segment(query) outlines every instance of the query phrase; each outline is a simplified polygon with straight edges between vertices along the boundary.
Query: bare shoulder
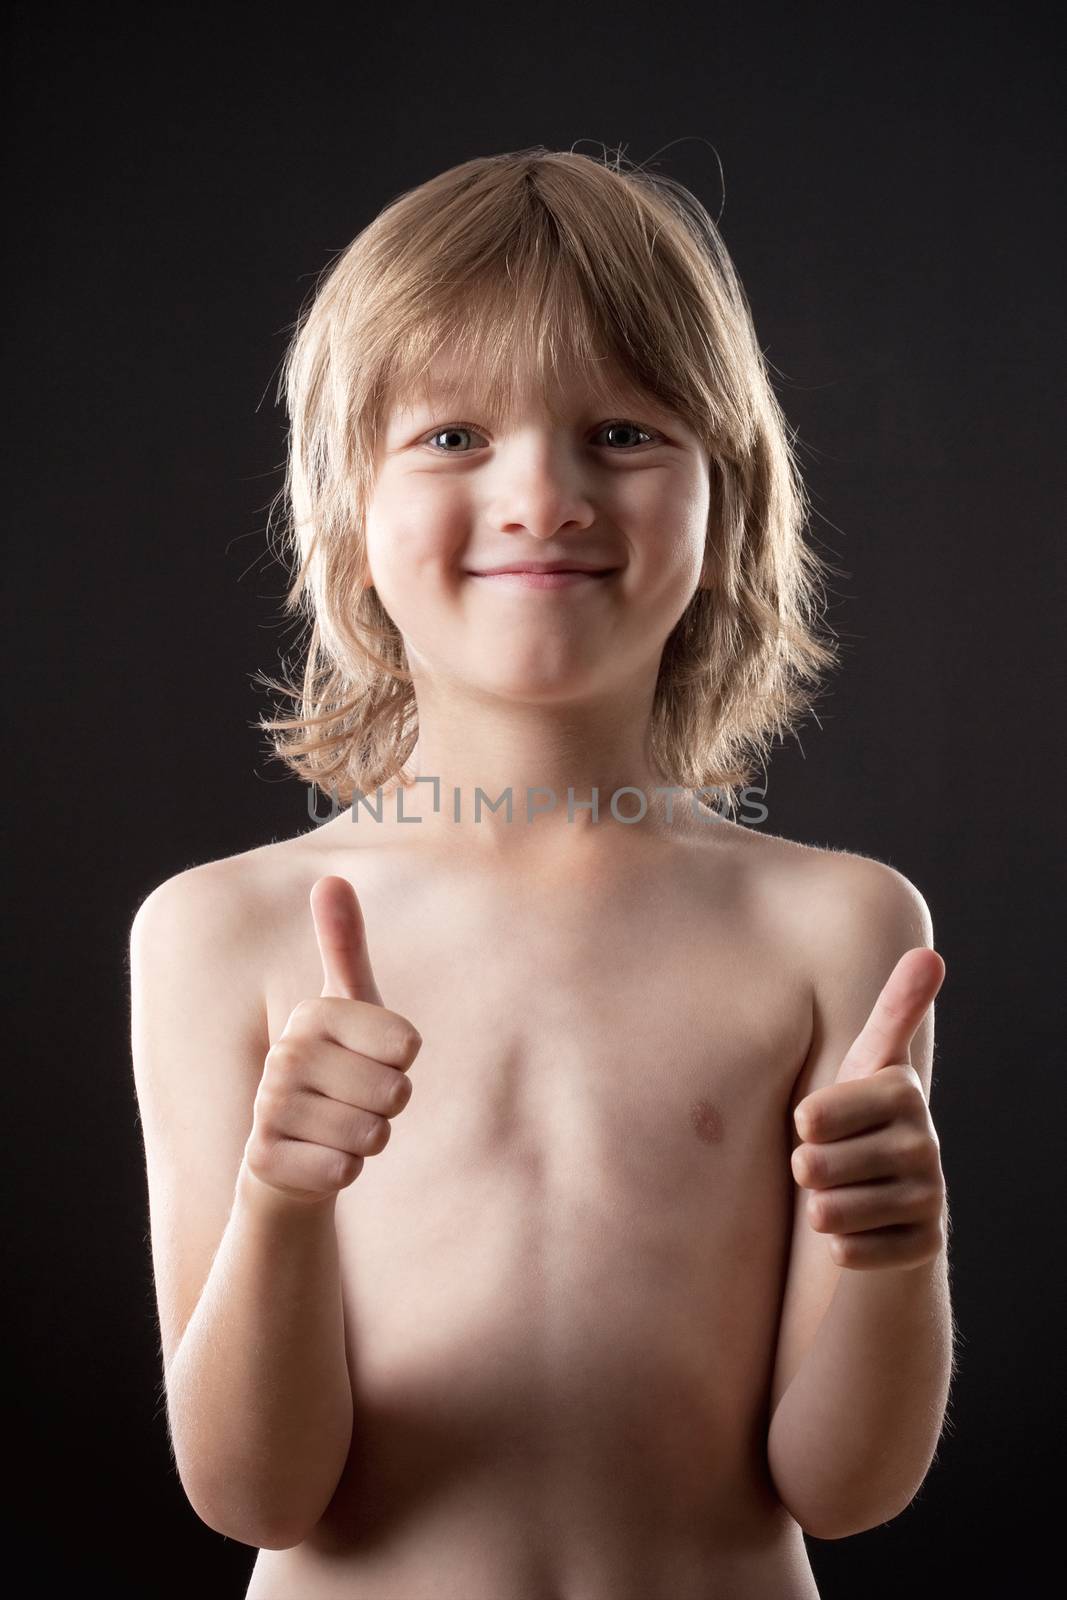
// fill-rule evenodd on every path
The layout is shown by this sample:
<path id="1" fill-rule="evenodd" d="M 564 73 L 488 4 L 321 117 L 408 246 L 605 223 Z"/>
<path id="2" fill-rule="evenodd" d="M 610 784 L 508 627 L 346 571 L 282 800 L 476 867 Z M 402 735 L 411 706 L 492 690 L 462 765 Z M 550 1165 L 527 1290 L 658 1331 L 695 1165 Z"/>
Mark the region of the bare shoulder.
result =
<path id="1" fill-rule="evenodd" d="M 896 943 L 902 938 L 914 944 L 932 941 L 931 913 L 920 890 L 905 874 L 888 863 L 868 855 L 836 848 L 803 846 L 810 897 L 810 930 L 819 943 L 847 952 L 850 940 Z"/>
<path id="2" fill-rule="evenodd" d="M 901 957 L 913 948 L 934 948 L 934 931 L 930 909 L 920 889 L 900 870 L 873 857 L 845 851 L 823 851 L 813 896 L 809 940 L 810 958 L 816 1009 L 824 1017 L 827 1036 L 833 1036 L 835 1025 L 840 1039 L 850 1043 L 860 1030 L 876 1000 Z M 920 1059 L 929 1046 L 924 1033 L 915 1045 Z"/>
<path id="3" fill-rule="evenodd" d="M 727 822 L 732 844 L 748 872 L 778 898 L 782 911 L 794 911 L 815 932 L 822 927 L 838 932 L 849 918 L 889 914 L 926 918 L 930 916 L 921 892 L 902 872 L 877 858 L 837 847 L 808 844 Z"/>
<path id="4" fill-rule="evenodd" d="M 237 1039 L 252 1059 L 259 1058 L 266 1031 L 266 1010 L 263 984 L 264 932 L 270 921 L 264 871 L 251 852 L 189 866 L 162 880 L 137 907 L 129 934 L 129 967 L 134 1045 L 133 1065 L 139 1092 L 171 1073 L 170 1051 L 160 1047 L 160 1040 L 203 1033 L 222 1055 L 224 1039 Z"/>
<path id="5" fill-rule="evenodd" d="M 268 933 L 273 918 L 279 913 L 293 887 L 304 880 L 312 863 L 314 836 L 305 834 L 286 838 L 190 866 L 161 881 L 141 903 L 135 915 L 135 925 L 183 916 L 200 927 L 205 938 L 238 945 L 250 953 L 257 933 Z"/>
<path id="6" fill-rule="evenodd" d="M 854 977 L 863 962 L 879 973 L 907 948 L 934 943 L 931 913 L 919 888 L 898 869 L 869 855 L 832 847 L 807 844 L 727 822 L 726 853 L 736 864 L 748 903 L 759 909 L 761 922 L 785 958 L 791 959 L 814 991 L 820 986 L 836 987 Z"/>

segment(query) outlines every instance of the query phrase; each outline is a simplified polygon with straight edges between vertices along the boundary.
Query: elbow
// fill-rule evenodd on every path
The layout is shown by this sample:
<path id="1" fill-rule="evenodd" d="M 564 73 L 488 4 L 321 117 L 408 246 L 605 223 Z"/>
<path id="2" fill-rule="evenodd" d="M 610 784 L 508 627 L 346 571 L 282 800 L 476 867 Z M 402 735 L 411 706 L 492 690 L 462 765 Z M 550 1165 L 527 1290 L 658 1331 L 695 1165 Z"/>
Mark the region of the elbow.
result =
<path id="1" fill-rule="evenodd" d="M 874 1523 L 837 1520 L 830 1522 L 805 1518 L 797 1519 L 804 1534 L 808 1537 L 825 1542 L 840 1540 L 868 1530 Z"/>
<path id="2" fill-rule="evenodd" d="M 801 1522 L 801 1527 L 807 1536 L 823 1541 L 831 1541 L 845 1539 L 887 1524 L 899 1513 L 894 1512 L 888 1515 L 881 1513 L 868 1516 L 841 1520 L 832 1523 L 818 1522 L 811 1525 Z"/>
<path id="3" fill-rule="evenodd" d="M 303 1527 L 299 1531 L 289 1528 L 285 1529 L 272 1527 L 258 1534 L 255 1543 L 257 1548 L 278 1551 L 291 1549 L 303 1542 L 309 1530 Z"/>
<path id="4" fill-rule="evenodd" d="M 828 1495 L 814 1503 L 810 1493 L 808 1498 L 788 1492 L 771 1474 L 778 1499 L 806 1536 L 826 1542 L 845 1539 L 890 1522 L 906 1508 L 913 1496 L 909 1495 L 893 1507 L 883 1500 L 876 1504 L 870 1498 L 863 1506 L 834 1499 Z"/>
<path id="5" fill-rule="evenodd" d="M 302 1542 L 307 1532 L 252 1518 L 235 1516 L 229 1513 L 219 1514 L 197 1502 L 187 1493 L 187 1498 L 198 1518 L 204 1525 L 222 1536 L 255 1549 L 278 1550 L 290 1549 Z"/>
<path id="6" fill-rule="evenodd" d="M 887 1524 L 907 1508 L 914 1496 L 909 1496 L 904 1502 L 888 1508 L 884 1503 L 876 1507 L 868 1506 L 862 1510 L 856 1507 L 821 1508 L 816 1512 L 809 1508 L 800 1514 L 787 1503 L 783 1502 L 806 1536 L 826 1542 L 849 1538 Z"/>
<path id="7" fill-rule="evenodd" d="M 287 1453 L 280 1459 L 269 1456 L 256 1441 L 208 1449 L 203 1439 L 182 1427 L 182 1414 L 176 1410 L 171 1415 L 172 1454 L 183 1491 L 197 1518 L 213 1531 L 255 1549 L 289 1550 L 305 1541 L 320 1522 L 333 1497 L 347 1457 L 351 1430 L 338 1438 L 343 1445 L 335 1469 L 323 1477 L 321 1455 L 311 1466 L 304 1458 Z"/>
<path id="8" fill-rule="evenodd" d="M 190 1482 L 184 1473 L 178 1472 L 188 1502 L 200 1521 L 214 1532 L 255 1549 L 288 1550 L 304 1541 L 310 1529 L 306 1525 L 234 1504 L 232 1495 L 222 1496 L 206 1492 L 203 1487 Z"/>
<path id="9" fill-rule="evenodd" d="M 923 1480 L 913 1477 L 905 1481 L 899 1473 L 893 1478 L 884 1470 L 876 1472 L 872 1465 L 865 1472 L 853 1464 L 850 1470 L 818 1474 L 810 1470 L 799 1475 L 792 1462 L 788 1471 L 776 1445 L 781 1441 L 772 1440 L 767 1459 L 770 1478 L 779 1501 L 807 1536 L 826 1542 L 845 1539 L 889 1523 L 907 1509 L 918 1493 Z"/>
<path id="10" fill-rule="evenodd" d="M 779 1498 L 784 1508 L 798 1525 L 805 1536 L 827 1542 L 849 1537 L 854 1533 L 862 1530 L 854 1526 L 845 1518 L 838 1516 L 828 1516 L 824 1510 L 818 1514 L 813 1514 L 794 1505 L 779 1494 Z"/>

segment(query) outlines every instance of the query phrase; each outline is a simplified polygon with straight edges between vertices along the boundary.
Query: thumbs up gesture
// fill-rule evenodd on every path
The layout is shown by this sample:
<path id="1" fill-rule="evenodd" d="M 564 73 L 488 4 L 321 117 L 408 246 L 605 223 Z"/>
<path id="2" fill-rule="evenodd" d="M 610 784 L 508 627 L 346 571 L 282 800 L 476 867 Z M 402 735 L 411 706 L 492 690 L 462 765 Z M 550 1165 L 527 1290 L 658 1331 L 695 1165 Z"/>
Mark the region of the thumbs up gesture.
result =
<path id="1" fill-rule="evenodd" d="M 300 1001 L 291 1012 L 282 1034 L 268 1052 L 254 1107 L 253 1127 L 245 1151 L 245 1164 L 256 1179 L 294 1202 L 331 1201 L 360 1174 L 366 1156 L 382 1152 L 391 1134 L 390 1120 L 406 1106 L 413 1088 L 407 1072 L 423 1043 L 410 1021 L 385 1008 L 371 968 L 362 913 L 354 888 L 345 878 L 330 876 L 316 880 L 309 898 L 324 975 L 321 996 Z"/>
<path id="2" fill-rule="evenodd" d="M 921 1266 L 943 1249 L 946 1190 L 940 1159 L 940 1148 L 921 1081 L 909 1060 L 910 1043 L 944 980 L 945 966 L 940 954 L 926 947 L 916 947 L 902 955 L 841 1065 L 835 1081 L 805 1097 L 796 1107 L 793 1120 L 802 1142 L 792 1153 L 793 1175 L 799 1185 L 812 1191 L 808 1198 L 808 1220 L 815 1231 L 831 1234 L 830 1253 L 837 1265 L 862 1270 Z"/>

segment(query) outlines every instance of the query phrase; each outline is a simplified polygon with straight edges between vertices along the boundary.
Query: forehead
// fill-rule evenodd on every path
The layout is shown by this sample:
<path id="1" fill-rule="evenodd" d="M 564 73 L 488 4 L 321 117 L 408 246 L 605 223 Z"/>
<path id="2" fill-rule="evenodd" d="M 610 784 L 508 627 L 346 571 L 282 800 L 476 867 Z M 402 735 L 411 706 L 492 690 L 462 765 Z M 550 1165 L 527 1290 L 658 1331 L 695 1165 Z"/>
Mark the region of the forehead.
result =
<path id="1" fill-rule="evenodd" d="M 541 408 L 566 410 L 583 404 L 597 395 L 607 393 L 620 399 L 643 400 L 647 404 L 652 398 L 619 367 L 603 365 L 593 372 L 574 367 L 562 370 L 546 390 L 533 375 L 514 374 L 514 399 L 517 404 Z M 393 409 L 408 409 L 422 404 L 452 401 L 464 396 L 483 401 L 489 388 L 477 371 L 448 362 L 438 360 L 422 371 L 398 375 L 388 387 L 387 399 Z"/>
<path id="2" fill-rule="evenodd" d="M 640 386 L 613 360 L 604 360 L 589 367 L 562 360 L 552 374 L 546 387 L 537 378 L 537 374 L 510 368 L 509 377 L 517 393 L 529 398 L 544 394 L 545 387 L 557 390 L 558 397 L 587 394 L 605 386 L 640 394 Z M 390 392 L 435 398 L 485 389 L 486 383 L 474 365 L 465 365 L 452 355 L 438 355 L 420 371 L 416 368 L 399 374 L 390 385 Z"/>

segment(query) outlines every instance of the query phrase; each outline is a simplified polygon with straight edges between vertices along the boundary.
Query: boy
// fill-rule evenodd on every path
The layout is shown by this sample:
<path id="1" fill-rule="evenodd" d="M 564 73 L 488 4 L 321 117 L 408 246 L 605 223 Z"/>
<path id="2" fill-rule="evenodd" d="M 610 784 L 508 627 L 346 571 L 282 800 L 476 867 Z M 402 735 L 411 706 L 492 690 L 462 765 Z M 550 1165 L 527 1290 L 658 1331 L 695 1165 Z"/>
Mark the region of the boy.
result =
<path id="1" fill-rule="evenodd" d="M 180 873 L 148 896 L 132 928 L 133 1056 L 144 1134 L 169 1424 L 181 1484 L 207 1525 L 258 1548 L 249 1599 L 664 1600 L 818 1596 L 802 1535 L 838 1539 L 897 1515 L 920 1488 L 941 1431 L 951 1367 L 944 1186 L 930 1111 L 934 998 L 944 973 L 921 894 L 882 863 L 758 834 L 715 813 L 693 789 L 736 795 L 748 755 L 807 704 L 799 684 L 832 658 L 810 627 L 818 563 L 801 539 L 802 495 L 739 285 L 709 217 L 684 191 L 575 156 L 537 151 L 465 163 L 397 201 L 357 238 L 320 289 L 288 362 L 293 540 L 302 558 L 289 605 L 308 599 L 316 626 L 298 716 L 268 725 L 296 732 L 276 747 L 294 770 L 352 804 L 312 833 Z"/>

